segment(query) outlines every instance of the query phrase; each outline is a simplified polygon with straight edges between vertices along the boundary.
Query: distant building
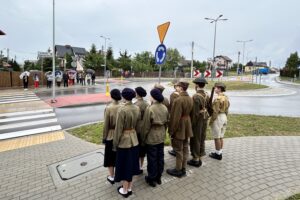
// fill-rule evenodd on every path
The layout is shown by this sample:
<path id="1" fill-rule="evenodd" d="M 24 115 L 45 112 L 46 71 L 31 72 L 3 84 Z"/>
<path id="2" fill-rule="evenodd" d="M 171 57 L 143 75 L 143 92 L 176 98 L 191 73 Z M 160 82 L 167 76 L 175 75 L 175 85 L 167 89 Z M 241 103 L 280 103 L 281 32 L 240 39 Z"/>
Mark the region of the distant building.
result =
<path id="1" fill-rule="evenodd" d="M 260 69 L 264 68 L 268 68 L 267 62 L 253 62 L 251 61 L 247 63 L 245 67 L 245 72 L 249 72 L 253 71 L 253 70 L 258 68 Z"/>
<path id="2" fill-rule="evenodd" d="M 84 49 L 86 48 L 78 47 L 73 47 L 69 45 L 55 45 L 55 49 L 56 57 L 61 58 L 66 58 L 64 57 L 68 54 L 73 57 L 84 57 L 87 53 L 88 52 Z"/>
<path id="3" fill-rule="evenodd" d="M 222 55 L 217 56 L 215 58 L 215 62 L 217 66 L 218 69 L 223 70 L 230 69 L 232 66 L 232 61 L 229 57 Z"/>

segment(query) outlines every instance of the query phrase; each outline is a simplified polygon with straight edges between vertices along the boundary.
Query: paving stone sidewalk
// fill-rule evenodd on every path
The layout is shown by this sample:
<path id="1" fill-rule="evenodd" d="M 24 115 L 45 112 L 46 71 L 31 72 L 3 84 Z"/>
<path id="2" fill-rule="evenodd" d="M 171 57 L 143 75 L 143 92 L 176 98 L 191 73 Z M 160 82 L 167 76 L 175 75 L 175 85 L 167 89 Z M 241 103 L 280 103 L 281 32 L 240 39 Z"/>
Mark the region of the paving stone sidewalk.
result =
<path id="1" fill-rule="evenodd" d="M 291 137 L 253 137 L 225 139 L 225 150 L 223 160 L 218 161 L 205 157 L 203 166 L 199 168 L 187 167 L 188 176 L 180 179 L 172 177 L 164 173 L 162 185 L 155 188 L 147 187 L 143 176 L 136 176 L 133 189 L 134 193 L 129 199 L 227 199 L 281 199 L 295 193 L 300 192 L 300 137 L 295 136 Z M 93 171 L 56 188 L 49 173 L 47 166 L 62 160 L 81 154 L 99 149 L 103 150 L 103 146 L 88 143 L 66 133 L 64 140 L 48 143 L 0 153 L 0 200 L 23 199 L 90 199 L 122 199 L 117 193 L 117 183 L 113 186 L 106 182 L 107 170 L 103 168 Z M 165 147 L 165 168 L 174 167 L 175 159 L 166 153 L 169 147 Z M 207 153 L 214 147 L 212 141 L 207 141 Z"/>

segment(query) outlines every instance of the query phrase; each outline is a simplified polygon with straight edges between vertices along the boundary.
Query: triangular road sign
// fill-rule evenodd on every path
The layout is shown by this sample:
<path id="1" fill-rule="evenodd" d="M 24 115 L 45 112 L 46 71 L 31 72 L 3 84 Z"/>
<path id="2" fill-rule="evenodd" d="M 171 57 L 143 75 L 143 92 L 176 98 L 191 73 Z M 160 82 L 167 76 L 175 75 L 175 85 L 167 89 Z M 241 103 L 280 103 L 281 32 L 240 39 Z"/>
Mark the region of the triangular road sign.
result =
<path id="1" fill-rule="evenodd" d="M 167 22 L 158 26 L 157 27 L 158 32 L 161 44 L 163 43 L 165 37 L 167 32 L 170 25 L 170 22 Z"/>

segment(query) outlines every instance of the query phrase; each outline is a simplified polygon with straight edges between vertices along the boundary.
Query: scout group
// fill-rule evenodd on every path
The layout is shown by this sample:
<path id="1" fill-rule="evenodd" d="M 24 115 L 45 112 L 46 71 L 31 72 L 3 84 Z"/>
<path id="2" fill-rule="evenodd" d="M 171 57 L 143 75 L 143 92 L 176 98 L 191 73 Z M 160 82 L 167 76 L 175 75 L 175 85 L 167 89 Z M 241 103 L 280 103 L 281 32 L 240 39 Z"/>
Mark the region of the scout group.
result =
<path id="1" fill-rule="evenodd" d="M 199 168 L 202 164 L 201 159 L 205 154 L 205 143 L 206 131 L 208 120 L 211 127 L 215 143 L 215 151 L 210 153 L 209 157 L 219 160 L 222 160 L 223 139 L 226 128 L 229 103 L 228 98 L 224 94 L 226 87 L 223 83 L 216 83 L 212 90 L 211 97 L 203 90 L 207 82 L 204 78 L 198 78 L 193 81 L 195 85 L 196 94 L 191 98 L 187 92 L 189 83 L 184 81 L 180 81 L 174 84 L 175 91 L 170 95 L 170 101 L 162 95 L 164 88 L 162 85 L 156 84 L 150 92 L 150 106 L 143 98 L 148 94 L 141 86 L 134 89 L 124 88 L 121 93 L 117 88 L 110 91 L 112 102 L 106 107 L 103 134 L 103 142 L 105 145 L 104 166 L 108 168 L 109 174 L 106 180 L 112 184 L 122 181 L 122 185 L 118 189 L 118 193 L 126 198 L 132 194 L 132 184 L 133 176 L 143 174 L 142 169 L 145 155 L 147 155 L 147 176 L 144 177 L 148 185 L 154 187 L 161 184 L 161 177 L 164 170 L 164 143 L 167 131 L 170 137 L 173 149 L 168 152 L 176 158 L 176 164 L 175 168 L 165 170 L 169 175 L 177 177 L 182 177 L 186 175 L 186 164 Z M 189 149 L 189 144 L 191 153 L 193 158 L 188 161 Z M 212 103 L 212 98 L 215 92 L 217 95 Z M 132 101 L 135 97 L 137 101 L 134 104 Z M 120 102 L 123 96 L 123 103 Z"/>

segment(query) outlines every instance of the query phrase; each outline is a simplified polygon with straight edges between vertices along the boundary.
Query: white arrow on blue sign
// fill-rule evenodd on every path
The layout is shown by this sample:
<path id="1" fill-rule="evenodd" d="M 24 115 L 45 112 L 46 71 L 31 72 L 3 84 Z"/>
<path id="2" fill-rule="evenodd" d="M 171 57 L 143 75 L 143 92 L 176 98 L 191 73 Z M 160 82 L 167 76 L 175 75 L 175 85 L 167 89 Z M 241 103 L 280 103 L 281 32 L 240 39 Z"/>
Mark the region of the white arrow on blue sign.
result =
<path id="1" fill-rule="evenodd" d="M 160 44 L 157 48 L 155 54 L 155 60 L 156 64 L 161 65 L 159 64 L 163 64 L 166 58 L 167 50 L 165 45 L 164 44 Z"/>

